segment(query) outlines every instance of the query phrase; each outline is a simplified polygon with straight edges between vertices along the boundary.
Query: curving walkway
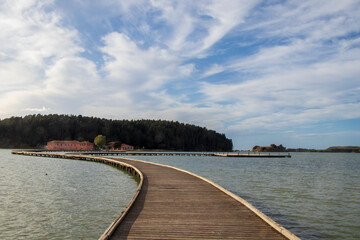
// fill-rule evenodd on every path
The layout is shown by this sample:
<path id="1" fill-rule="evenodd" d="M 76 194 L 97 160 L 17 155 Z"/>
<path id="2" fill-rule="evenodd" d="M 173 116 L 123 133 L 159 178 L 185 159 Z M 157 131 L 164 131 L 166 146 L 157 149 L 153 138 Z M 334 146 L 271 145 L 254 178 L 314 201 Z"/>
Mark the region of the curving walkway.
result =
<path id="1" fill-rule="evenodd" d="M 183 170 L 172 167 L 142 161 L 119 158 L 100 157 L 76 154 L 67 154 L 21 151 L 13 151 L 12 154 L 73 159 L 100 162 L 119 167 L 139 178 L 139 186 L 133 198 L 120 216 L 114 221 L 99 239 L 268 239 L 300 239 L 266 216 L 246 201 L 208 180 Z"/>
<path id="2" fill-rule="evenodd" d="M 134 166 L 142 172 L 144 177 L 143 186 L 138 197 L 128 213 L 112 235 L 110 239 L 298 239 L 297 237 L 271 220 L 272 224 L 275 224 L 275 228 L 271 226 L 241 202 L 241 198 L 236 199 L 207 181 L 185 171 L 169 167 L 136 160 L 122 159 L 115 159 Z M 286 236 L 285 236 L 278 231 L 282 231 Z"/>

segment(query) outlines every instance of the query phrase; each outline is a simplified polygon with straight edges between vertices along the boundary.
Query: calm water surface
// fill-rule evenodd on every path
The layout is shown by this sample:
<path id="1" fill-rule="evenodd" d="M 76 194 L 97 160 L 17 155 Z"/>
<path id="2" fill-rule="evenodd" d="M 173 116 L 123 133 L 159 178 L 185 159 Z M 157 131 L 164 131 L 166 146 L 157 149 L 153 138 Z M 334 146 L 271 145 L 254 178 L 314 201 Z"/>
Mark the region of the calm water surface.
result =
<path id="1" fill-rule="evenodd" d="M 291 158 L 233 158 L 201 157 L 163 156 L 134 156 L 128 158 L 140 159 L 173 166 L 198 174 L 215 182 L 248 201 L 271 218 L 295 234 L 303 239 L 360 239 L 360 154 L 334 153 L 293 153 Z"/>
<path id="2" fill-rule="evenodd" d="M 31 157 L 27 156 L 11 155 L 10 150 L 0 150 L 0 239 L 98 239 L 101 235 L 122 211 L 135 192 L 137 185 L 136 181 L 127 174 L 113 167 L 103 164 L 91 162 L 60 159 Z"/>
<path id="3" fill-rule="evenodd" d="M 293 153 L 291 158 L 270 158 L 266 159 L 250 158 L 190 157 L 176 156 L 135 156 L 130 158 L 145 160 L 178 167 L 196 173 L 217 183 L 247 200 L 270 217 L 303 239 L 360 239 L 360 154 L 322 153 Z M 133 195 L 137 185 L 134 179 L 122 172 L 107 165 L 92 162 L 11 155 L 9 150 L 0 150 L 0 239 L 97 239 L 119 214 Z"/>

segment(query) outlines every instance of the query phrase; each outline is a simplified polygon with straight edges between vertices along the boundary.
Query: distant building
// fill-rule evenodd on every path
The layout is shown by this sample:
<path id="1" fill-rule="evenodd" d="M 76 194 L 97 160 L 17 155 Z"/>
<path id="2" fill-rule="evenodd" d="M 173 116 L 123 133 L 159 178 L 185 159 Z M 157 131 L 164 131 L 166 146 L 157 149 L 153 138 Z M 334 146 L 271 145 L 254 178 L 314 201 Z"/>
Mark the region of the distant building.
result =
<path id="1" fill-rule="evenodd" d="M 87 141 L 83 141 L 81 142 L 73 140 L 74 141 L 63 141 L 55 140 L 47 143 L 46 148 L 48 150 L 68 150 L 72 151 L 85 150 L 93 150 L 94 146 L 92 145 L 94 144 Z"/>
<path id="2" fill-rule="evenodd" d="M 121 144 L 120 150 L 129 151 L 130 150 L 134 150 L 134 147 L 130 145 L 125 144 Z"/>

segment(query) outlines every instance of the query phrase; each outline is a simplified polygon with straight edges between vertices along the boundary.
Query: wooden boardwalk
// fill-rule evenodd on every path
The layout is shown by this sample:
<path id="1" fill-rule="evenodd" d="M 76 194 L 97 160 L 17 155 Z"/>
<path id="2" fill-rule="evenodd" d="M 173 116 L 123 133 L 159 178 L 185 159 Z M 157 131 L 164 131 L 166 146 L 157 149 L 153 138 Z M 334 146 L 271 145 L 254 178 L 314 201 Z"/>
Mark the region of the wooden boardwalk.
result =
<path id="1" fill-rule="evenodd" d="M 213 184 L 194 175 L 174 168 L 147 163 L 141 161 L 124 159 L 117 159 L 117 160 L 134 166 L 142 172 L 144 177 L 143 186 L 138 197 L 135 201 L 129 212 L 112 235 L 110 239 L 298 239 L 298 238 L 271 220 L 277 229 L 284 232 L 285 236 L 271 226 L 241 202 L 214 186 Z"/>
<path id="2" fill-rule="evenodd" d="M 253 152 L 245 153 L 227 153 L 197 152 L 159 152 L 155 151 L 153 152 L 131 151 L 126 152 L 122 151 L 93 151 L 89 152 L 78 152 L 81 154 L 88 155 L 111 156 L 125 156 L 123 157 L 130 156 L 194 156 L 217 157 L 228 157 L 251 158 L 289 158 L 291 157 L 290 153 L 262 153 L 258 152 L 258 153 Z"/>
<path id="3" fill-rule="evenodd" d="M 140 183 L 135 195 L 124 211 L 113 223 L 99 239 L 300 239 L 266 216 L 244 200 L 208 180 L 180 169 L 136 160 L 92 156 L 49 153 L 30 153 L 14 150 L 13 154 L 21 154 L 46 157 L 56 157 L 101 162 L 120 167 L 140 178 Z"/>

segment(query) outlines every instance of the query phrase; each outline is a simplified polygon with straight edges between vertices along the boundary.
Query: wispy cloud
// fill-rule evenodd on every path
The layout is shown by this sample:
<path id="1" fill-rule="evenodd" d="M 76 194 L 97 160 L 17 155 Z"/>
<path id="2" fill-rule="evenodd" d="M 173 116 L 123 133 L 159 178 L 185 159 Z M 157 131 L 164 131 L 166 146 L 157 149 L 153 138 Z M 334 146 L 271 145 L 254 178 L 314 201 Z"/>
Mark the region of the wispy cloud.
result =
<path id="1" fill-rule="evenodd" d="M 359 19 L 359 4 L 354 1 L 347 1 L 343 2 L 331 1 L 292 2 L 288 4 L 268 5 L 258 9 L 258 17 L 261 13 L 260 22 L 250 16 L 249 25 L 239 28 L 242 34 L 256 34 L 255 39 L 257 51 L 253 54 L 244 56 L 231 58 L 228 62 L 216 63 L 204 73 L 203 77 L 224 73 L 233 73 L 234 77 L 226 83 L 211 83 L 205 78 L 199 90 L 209 102 L 230 103 L 234 107 L 230 114 L 234 120 L 229 129 L 237 130 L 254 129 L 282 129 L 302 125 L 342 119 L 355 119 L 360 117 L 357 110 L 360 101 L 359 94 L 360 83 L 356 77 L 360 74 L 359 48 L 359 25 L 354 22 Z M 265 44 L 257 45 L 265 39 Z M 324 4 L 322 8 L 315 7 Z"/>

